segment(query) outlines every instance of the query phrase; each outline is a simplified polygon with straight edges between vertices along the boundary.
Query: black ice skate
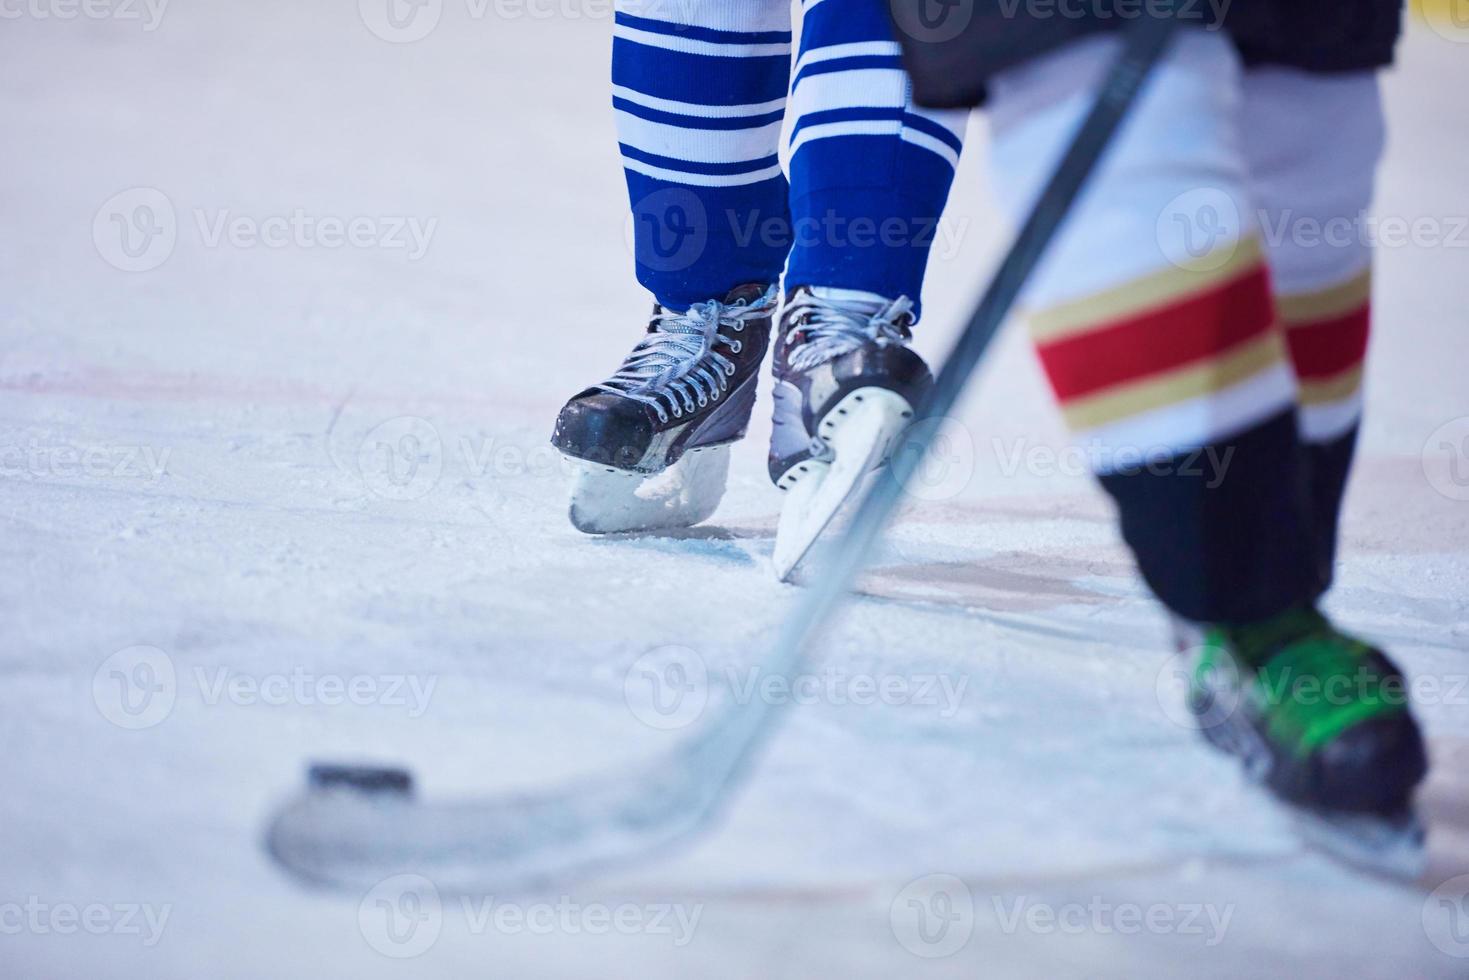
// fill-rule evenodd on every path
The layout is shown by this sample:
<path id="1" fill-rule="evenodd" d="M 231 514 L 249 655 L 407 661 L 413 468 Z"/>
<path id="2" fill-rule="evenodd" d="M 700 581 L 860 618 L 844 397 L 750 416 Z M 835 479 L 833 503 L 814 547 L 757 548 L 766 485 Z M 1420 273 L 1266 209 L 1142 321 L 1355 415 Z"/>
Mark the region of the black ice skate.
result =
<path id="1" fill-rule="evenodd" d="M 591 534 L 690 526 L 710 517 L 722 498 L 727 477 L 730 445 L 744 435 L 755 399 L 760 365 L 767 347 L 775 300 L 775 288 L 752 284 L 735 288 L 724 299 L 698 304 L 681 313 L 655 306 L 646 334 L 612 377 L 577 394 L 561 409 L 551 443 L 576 465 L 569 517 L 578 529 Z"/>
<path id="2" fill-rule="evenodd" d="M 787 580 L 843 504 L 853 497 L 864 476 L 885 464 L 896 441 L 913 419 L 914 407 L 933 381 L 925 363 L 909 346 L 912 302 L 905 297 L 891 300 L 857 290 L 800 288 L 787 300 L 774 358 L 775 408 L 769 467 L 771 478 L 786 494 L 777 532 L 774 561 L 778 577 Z"/>
<path id="3" fill-rule="evenodd" d="M 1400 669 L 1380 650 L 1339 630 L 1313 606 L 1293 608 L 1259 624 L 1204 627 L 1192 671 L 1188 704 L 1208 742 L 1242 759 L 1248 773 L 1293 807 L 1297 825 L 1311 843 L 1355 865 L 1409 879 L 1422 872 L 1424 832 L 1413 809 L 1413 794 L 1428 769 L 1424 740 L 1407 698 L 1408 686 Z"/>

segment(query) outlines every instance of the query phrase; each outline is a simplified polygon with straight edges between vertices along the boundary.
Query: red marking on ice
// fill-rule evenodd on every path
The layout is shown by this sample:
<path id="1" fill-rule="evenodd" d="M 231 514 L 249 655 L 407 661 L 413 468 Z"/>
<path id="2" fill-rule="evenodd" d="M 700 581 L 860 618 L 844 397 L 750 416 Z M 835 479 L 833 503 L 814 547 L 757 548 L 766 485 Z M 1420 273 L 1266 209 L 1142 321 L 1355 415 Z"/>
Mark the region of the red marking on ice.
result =
<path id="1" fill-rule="evenodd" d="M 358 389 L 332 389 L 304 382 L 264 379 L 244 379 L 218 375 L 124 374 L 90 367 L 79 370 L 67 368 L 64 374 L 0 379 L 0 391 L 45 395 L 59 395 L 118 400 L 226 401 L 248 403 L 312 404 L 333 406 L 347 401 L 380 405 L 467 407 L 480 410 L 492 407 L 503 413 L 503 403 L 488 395 L 458 394 L 440 391 L 389 392 Z"/>

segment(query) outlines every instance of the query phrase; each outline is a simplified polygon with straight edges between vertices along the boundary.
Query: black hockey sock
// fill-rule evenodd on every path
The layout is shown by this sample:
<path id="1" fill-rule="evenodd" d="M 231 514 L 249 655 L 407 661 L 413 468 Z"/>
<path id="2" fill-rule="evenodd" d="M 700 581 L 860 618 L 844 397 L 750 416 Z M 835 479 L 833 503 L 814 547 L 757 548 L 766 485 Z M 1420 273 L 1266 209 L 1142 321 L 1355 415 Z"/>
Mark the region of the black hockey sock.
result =
<path id="1" fill-rule="evenodd" d="M 1259 621 L 1316 597 L 1320 592 L 1318 539 L 1308 478 L 1308 455 L 1298 437 L 1294 410 L 1286 410 L 1228 439 L 1174 456 L 1103 476 L 1100 481 L 1119 506 L 1122 533 L 1151 589 L 1175 614 L 1196 622 L 1235 624 Z"/>
<path id="2" fill-rule="evenodd" d="M 1319 596 L 1332 585 L 1339 533 L 1339 524 L 1345 489 L 1354 456 L 1359 428 L 1354 425 L 1349 431 L 1334 439 L 1320 443 L 1305 443 L 1303 456 L 1307 470 L 1307 483 L 1313 517 L 1312 530 Z"/>

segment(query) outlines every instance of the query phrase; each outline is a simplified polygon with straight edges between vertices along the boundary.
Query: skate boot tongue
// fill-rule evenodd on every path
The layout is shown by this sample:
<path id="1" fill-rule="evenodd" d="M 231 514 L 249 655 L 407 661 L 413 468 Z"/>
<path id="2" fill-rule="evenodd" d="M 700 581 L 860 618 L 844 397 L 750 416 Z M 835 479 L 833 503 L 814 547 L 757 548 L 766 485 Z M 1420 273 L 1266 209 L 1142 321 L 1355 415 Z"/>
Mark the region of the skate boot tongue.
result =
<path id="1" fill-rule="evenodd" d="M 746 308 L 758 308 L 768 315 L 768 310 L 775 302 L 778 291 L 776 287 L 749 283 L 734 288 L 721 299 L 715 298 L 680 308 L 655 303 L 653 315 L 648 328 L 649 332 L 656 330 L 661 321 L 672 318 L 718 319 L 721 312 Z"/>
<path id="2" fill-rule="evenodd" d="M 828 302 L 837 303 L 866 303 L 878 308 L 888 305 L 893 301 L 877 293 L 860 290 L 835 287 L 816 286 L 810 288 L 810 294 L 818 299 Z"/>

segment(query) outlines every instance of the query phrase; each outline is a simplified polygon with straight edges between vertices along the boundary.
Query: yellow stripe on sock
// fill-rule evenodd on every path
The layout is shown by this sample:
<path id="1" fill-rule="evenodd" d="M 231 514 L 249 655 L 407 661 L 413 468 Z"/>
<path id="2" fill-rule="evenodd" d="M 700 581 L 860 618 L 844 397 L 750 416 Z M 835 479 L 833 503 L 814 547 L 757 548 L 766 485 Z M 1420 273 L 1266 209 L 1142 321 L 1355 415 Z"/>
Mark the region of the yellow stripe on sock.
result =
<path id="1" fill-rule="evenodd" d="M 1301 404 L 1309 406 L 1337 402 L 1353 396 L 1361 388 L 1363 372 L 1360 364 L 1331 378 L 1306 380 L 1299 381 L 1299 400 Z"/>
<path id="2" fill-rule="evenodd" d="M 1285 361 L 1286 352 L 1282 336 L 1278 329 L 1273 328 L 1264 334 L 1208 359 L 1143 381 L 1124 385 L 1066 403 L 1062 413 L 1073 430 L 1085 430 L 1230 388 Z"/>
<path id="3" fill-rule="evenodd" d="M 1142 311 L 1157 308 L 1206 291 L 1217 284 L 1229 281 L 1258 265 L 1261 260 L 1259 240 L 1251 237 L 1230 245 L 1231 253 L 1219 267 L 1200 271 L 1171 266 L 1165 270 L 1115 288 L 1032 313 L 1029 319 L 1030 332 L 1036 342 L 1043 343 L 1095 329 L 1109 322 L 1123 319 Z"/>
<path id="4" fill-rule="evenodd" d="M 1359 308 L 1371 298 L 1371 269 L 1367 268 L 1347 282 L 1316 292 L 1291 295 L 1278 295 L 1276 301 L 1279 314 L 1287 328 L 1303 326 L 1345 315 Z"/>

